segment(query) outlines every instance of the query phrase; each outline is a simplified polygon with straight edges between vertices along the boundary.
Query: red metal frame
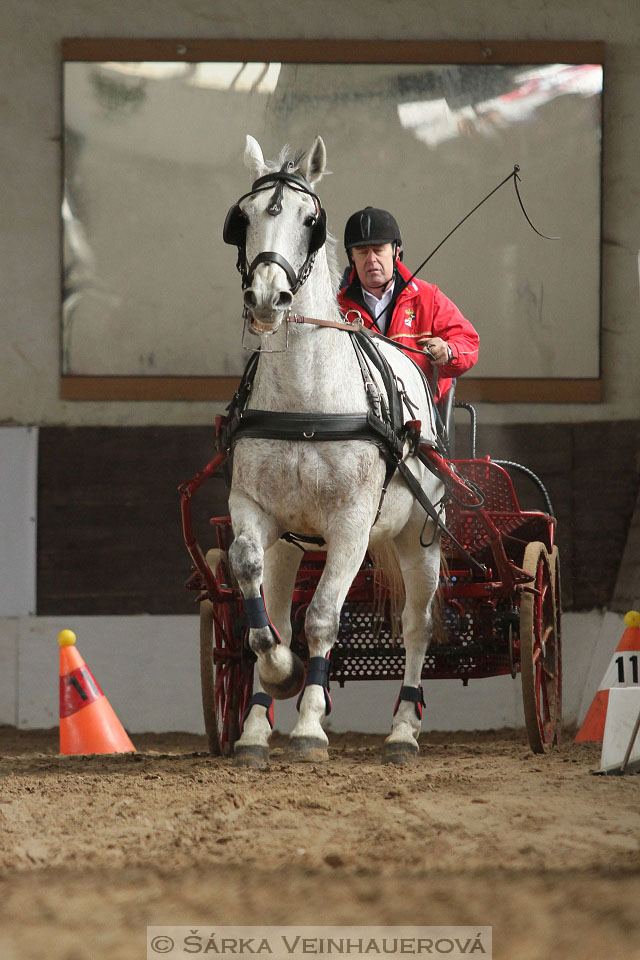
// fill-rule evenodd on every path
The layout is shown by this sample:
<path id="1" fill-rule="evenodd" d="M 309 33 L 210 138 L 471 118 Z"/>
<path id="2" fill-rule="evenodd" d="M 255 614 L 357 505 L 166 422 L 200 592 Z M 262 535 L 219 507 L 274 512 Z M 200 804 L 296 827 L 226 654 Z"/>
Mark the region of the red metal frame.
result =
<path id="1" fill-rule="evenodd" d="M 211 478 L 219 469 L 228 456 L 224 453 L 220 453 L 199 472 L 195 474 L 190 481 L 182 483 L 178 488 L 181 495 L 181 510 L 184 541 L 196 569 L 196 574 L 200 576 L 214 602 L 221 602 L 227 597 L 231 595 L 230 591 L 221 590 L 198 542 L 194 532 L 191 505 L 191 501 L 193 496 L 206 480 Z M 194 581 L 192 577 L 190 583 Z"/>
<path id="2" fill-rule="evenodd" d="M 508 557 L 505 549 L 504 536 L 510 529 L 522 525 L 529 519 L 542 521 L 546 528 L 546 539 L 549 550 L 553 548 L 555 518 L 538 511 L 520 511 L 511 479 L 505 469 L 492 462 L 488 456 L 485 460 L 459 461 L 448 461 L 430 446 L 424 445 L 419 450 L 430 461 L 450 492 L 454 493 L 459 501 L 448 514 L 448 518 L 452 513 L 459 520 L 472 516 L 484 529 L 487 544 L 492 554 L 498 578 L 492 576 L 493 571 L 489 568 L 487 576 L 491 592 L 504 597 L 511 595 L 523 584 L 531 582 L 531 577 Z M 501 484 L 508 490 L 514 509 L 493 512 L 485 497 L 485 505 L 479 505 L 472 490 L 465 484 L 466 468 L 479 466 L 499 474 Z M 487 592 L 487 584 L 481 582 L 469 584 L 469 589 L 461 591 L 468 596 L 477 596 Z M 462 545 L 472 554 L 478 551 L 480 545 L 476 542 L 467 542 L 462 536 Z M 483 486 L 483 493 L 488 494 L 487 488 Z"/>

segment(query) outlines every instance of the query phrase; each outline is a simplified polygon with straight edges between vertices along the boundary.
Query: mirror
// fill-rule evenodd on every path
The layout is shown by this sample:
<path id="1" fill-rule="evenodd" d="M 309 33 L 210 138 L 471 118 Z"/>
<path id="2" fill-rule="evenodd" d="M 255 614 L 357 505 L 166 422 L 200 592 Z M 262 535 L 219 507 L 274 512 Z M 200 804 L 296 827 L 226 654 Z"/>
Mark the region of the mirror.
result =
<path id="1" fill-rule="evenodd" d="M 451 43 L 438 54 L 437 45 L 273 43 L 182 44 L 172 41 L 76 41 L 64 43 L 63 283 L 61 333 L 62 395 L 69 398 L 228 399 L 248 357 L 242 348 L 241 291 L 234 248 L 224 245 L 221 234 L 227 208 L 251 185 L 242 161 L 246 133 L 257 137 L 267 157 L 276 157 L 284 143 L 309 148 L 317 132 L 325 138 L 331 175 L 318 184 L 331 231 L 340 240 L 347 215 L 368 203 L 392 210 L 402 227 L 406 265 L 413 270 L 460 219 L 519 163 L 522 199 L 536 228 L 561 239 L 541 240 L 525 222 L 511 183 L 504 186 L 453 235 L 419 275 L 442 288 L 479 330 L 482 348 L 478 365 L 460 383 L 461 392 L 479 399 L 599 400 L 601 99 L 603 75 L 599 45 L 503 44 L 501 49 Z"/>

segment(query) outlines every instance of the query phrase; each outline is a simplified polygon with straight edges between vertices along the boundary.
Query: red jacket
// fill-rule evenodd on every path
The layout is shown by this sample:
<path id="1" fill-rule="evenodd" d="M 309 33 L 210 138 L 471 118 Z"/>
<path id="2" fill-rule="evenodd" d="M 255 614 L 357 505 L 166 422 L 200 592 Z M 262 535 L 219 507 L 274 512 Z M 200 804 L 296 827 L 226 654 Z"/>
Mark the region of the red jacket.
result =
<path id="1" fill-rule="evenodd" d="M 450 346 L 453 356 L 450 362 L 437 368 L 439 377 L 435 398 L 439 401 L 450 388 L 452 379 L 458 377 L 472 367 L 477 361 L 479 349 L 479 337 L 473 326 L 461 313 L 454 303 L 450 300 L 434 285 L 415 278 L 398 296 L 385 335 L 400 345 L 421 349 L 416 341 L 425 336 L 440 337 Z M 345 315 L 351 310 L 359 311 L 367 328 L 377 329 L 361 294 L 361 289 L 354 271 L 352 271 L 349 285 L 338 293 L 338 302 L 341 310 Z M 432 371 L 432 366 L 426 353 L 417 354 L 412 352 L 408 354 L 430 378 Z M 396 266 L 400 278 L 405 281 L 412 275 L 398 259 Z"/>

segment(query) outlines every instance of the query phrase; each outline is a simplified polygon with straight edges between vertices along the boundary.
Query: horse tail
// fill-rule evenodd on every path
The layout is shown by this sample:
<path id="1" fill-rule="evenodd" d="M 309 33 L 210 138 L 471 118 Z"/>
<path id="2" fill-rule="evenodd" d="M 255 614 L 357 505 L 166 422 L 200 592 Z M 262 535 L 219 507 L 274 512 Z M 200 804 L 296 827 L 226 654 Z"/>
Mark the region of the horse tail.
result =
<path id="1" fill-rule="evenodd" d="M 390 540 L 369 548 L 369 555 L 374 568 L 374 580 L 373 601 L 375 620 L 380 625 L 386 621 L 390 624 L 392 642 L 395 643 L 402 636 L 401 615 L 404 608 L 406 598 L 403 578 L 396 548 L 394 542 Z"/>
<path id="2" fill-rule="evenodd" d="M 402 636 L 401 616 L 406 602 L 406 597 L 403 578 L 396 548 L 392 540 L 369 548 L 369 555 L 374 569 L 373 602 L 375 621 L 381 625 L 386 621 L 390 626 L 392 642 L 397 642 Z M 440 583 L 432 603 L 432 628 L 431 645 L 438 646 L 446 644 L 448 640 L 444 620 L 444 600 Z M 441 579 L 448 580 L 448 566 L 445 554 L 441 549 Z"/>
<path id="3" fill-rule="evenodd" d="M 448 637 L 445 625 L 445 621 L 444 610 L 446 606 L 442 589 L 443 583 L 446 584 L 449 579 L 449 570 L 447 558 L 441 546 L 440 549 L 440 581 L 432 605 L 432 633 L 430 646 L 440 646 L 448 644 Z"/>

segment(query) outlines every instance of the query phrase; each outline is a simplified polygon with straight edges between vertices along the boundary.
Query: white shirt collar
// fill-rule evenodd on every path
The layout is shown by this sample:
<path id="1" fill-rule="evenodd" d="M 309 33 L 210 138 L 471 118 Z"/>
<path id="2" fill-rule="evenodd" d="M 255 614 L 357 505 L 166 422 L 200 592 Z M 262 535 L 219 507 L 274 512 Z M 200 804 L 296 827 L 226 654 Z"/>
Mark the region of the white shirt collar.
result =
<path id="1" fill-rule="evenodd" d="M 379 324 L 382 333 L 386 331 L 390 318 L 390 311 L 385 309 L 389 304 L 392 297 L 395 283 L 394 285 L 393 279 L 389 286 L 379 298 L 362 287 L 362 291 L 364 300 L 371 313 L 372 317 L 377 321 L 378 317 L 385 311 Z"/>

